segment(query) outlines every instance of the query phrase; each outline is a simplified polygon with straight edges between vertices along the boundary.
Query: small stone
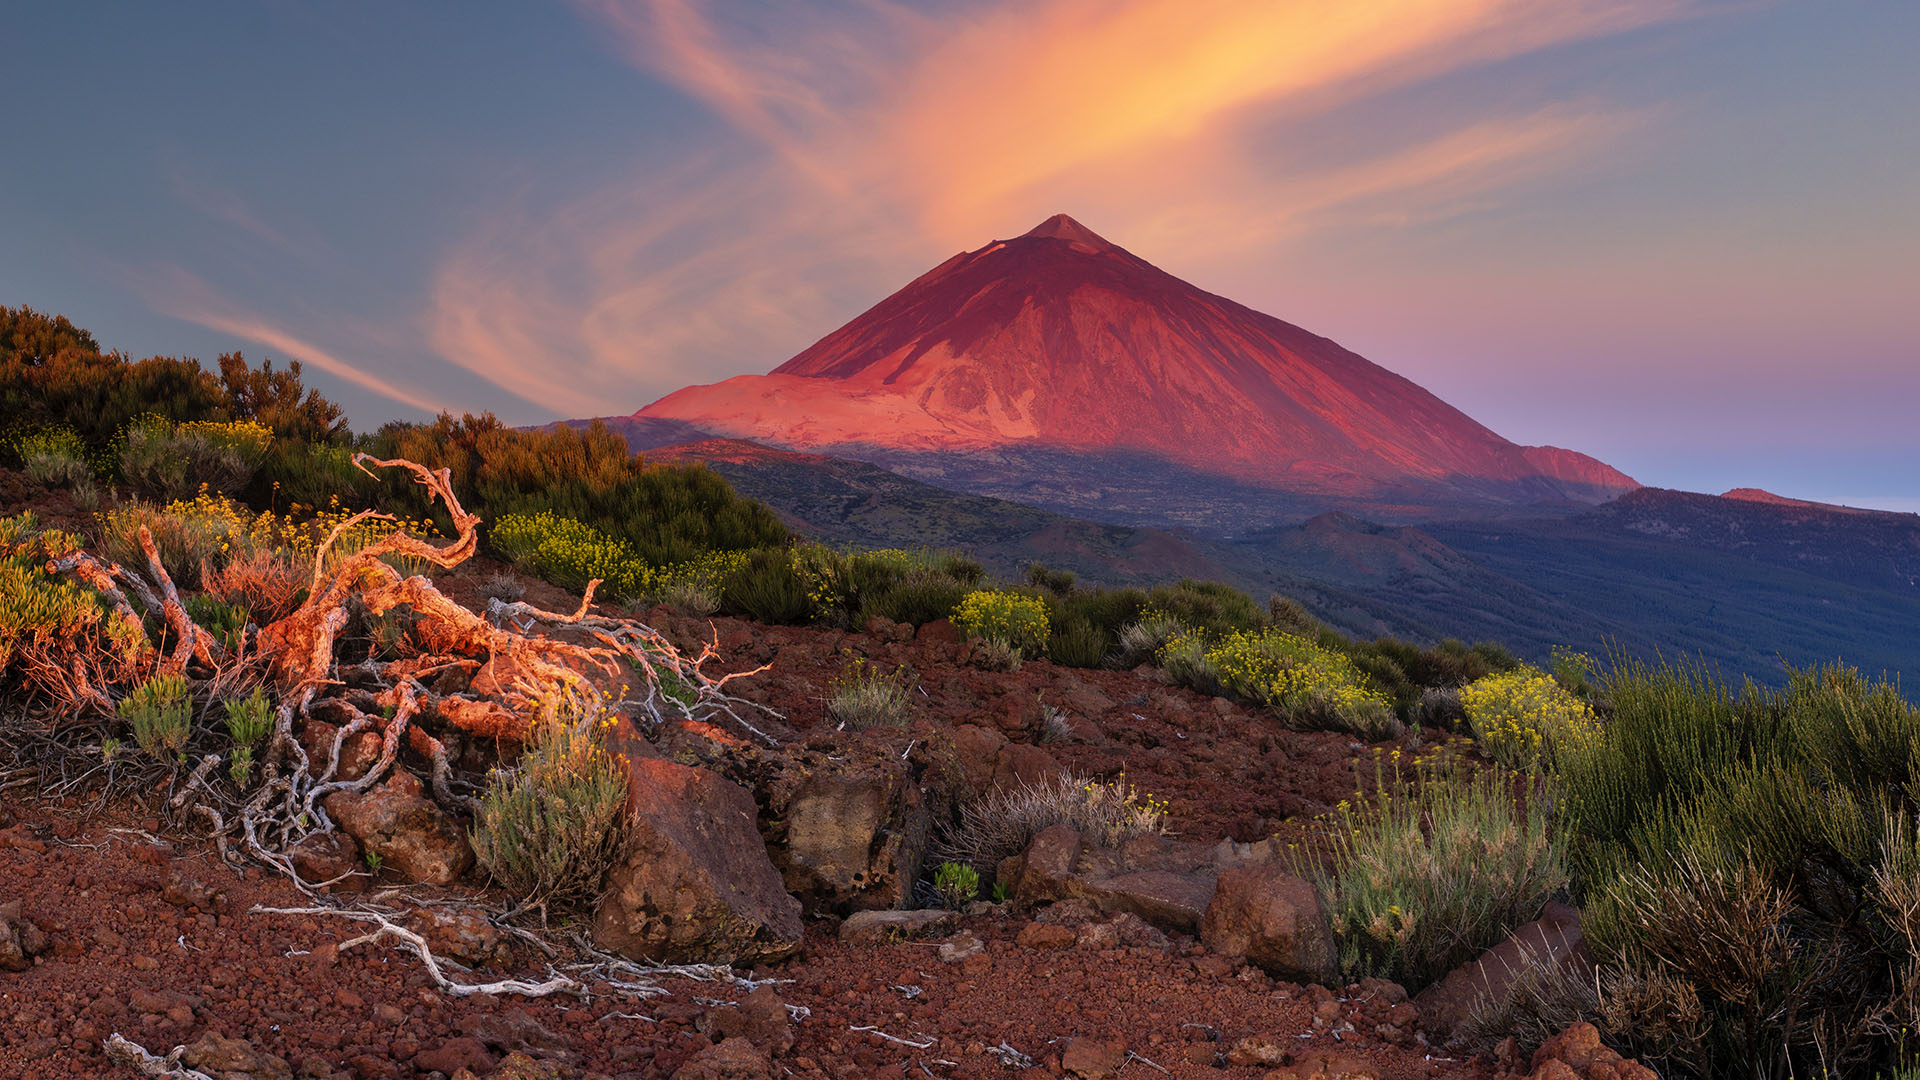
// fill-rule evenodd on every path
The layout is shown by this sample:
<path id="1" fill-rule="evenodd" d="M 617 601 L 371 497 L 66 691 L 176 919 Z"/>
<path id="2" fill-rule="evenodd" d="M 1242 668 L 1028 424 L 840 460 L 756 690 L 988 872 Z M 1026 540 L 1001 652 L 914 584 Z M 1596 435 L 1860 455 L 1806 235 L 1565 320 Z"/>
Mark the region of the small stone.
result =
<path id="1" fill-rule="evenodd" d="M 937 950 L 939 959 L 944 962 L 951 963 L 961 962 L 984 952 L 985 946 L 975 935 L 967 931 L 962 931 L 941 944 Z"/>
<path id="2" fill-rule="evenodd" d="M 1085 1080 L 1103 1080 L 1116 1074 L 1128 1060 L 1125 1045 L 1114 1042 L 1084 1038 L 1070 1039 L 1062 1052 L 1061 1067 L 1068 1075 L 1081 1077 Z"/>
<path id="3" fill-rule="evenodd" d="M 1016 938 L 1016 943 L 1022 947 L 1033 949 L 1061 949 L 1070 948 L 1076 943 L 1078 936 L 1073 927 L 1056 924 L 1033 922 L 1022 928 Z"/>
<path id="4" fill-rule="evenodd" d="M 843 921 L 838 930 L 839 940 L 856 945 L 882 945 L 940 932 L 955 923 L 955 912 L 938 909 L 919 910 L 881 910 L 856 912 Z"/>

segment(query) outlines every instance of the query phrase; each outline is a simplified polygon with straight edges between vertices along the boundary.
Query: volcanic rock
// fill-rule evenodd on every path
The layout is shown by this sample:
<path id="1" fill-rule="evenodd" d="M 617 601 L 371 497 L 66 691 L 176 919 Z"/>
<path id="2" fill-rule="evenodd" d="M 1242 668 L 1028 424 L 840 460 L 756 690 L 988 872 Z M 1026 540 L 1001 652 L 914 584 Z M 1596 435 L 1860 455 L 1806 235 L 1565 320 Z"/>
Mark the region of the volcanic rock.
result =
<path id="1" fill-rule="evenodd" d="M 25 918 L 21 901 L 15 900 L 0 905 L 0 971 L 25 971 L 32 967 L 32 959 L 49 949 L 49 940 L 35 923 Z"/>
<path id="2" fill-rule="evenodd" d="M 672 1080 L 772 1080 L 773 1066 L 767 1053 L 754 1045 L 748 1039 L 738 1037 L 728 1039 L 697 1053 L 672 1075 Z"/>
<path id="3" fill-rule="evenodd" d="M 916 910 L 873 910 L 856 912 L 842 922 L 837 932 L 840 940 L 859 945 L 879 945 L 934 934 L 950 927 L 957 918 L 956 912 L 940 909 L 920 909 Z"/>
<path id="4" fill-rule="evenodd" d="M 799 902 L 787 893 L 758 830 L 754 800 L 744 789 L 710 771 L 658 758 L 627 755 L 629 790 L 625 822 L 627 841 L 623 857 L 609 875 L 608 886 L 592 920 L 595 943 L 633 959 L 671 963 L 741 963 L 786 956 L 798 947 L 802 932 Z"/>
<path id="5" fill-rule="evenodd" d="M 199 1040 L 185 1049 L 182 1058 L 186 1064 L 218 1080 L 292 1080 L 294 1072 L 284 1059 L 259 1051 L 245 1040 L 225 1038 L 216 1033 L 208 1032 Z"/>
<path id="6" fill-rule="evenodd" d="M 1337 976 L 1337 954 L 1328 920 L 1316 889 L 1309 883 L 1270 864 L 1248 864 L 1221 872 L 1216 890 L 1204 914 L 1200 930 L 1201 941 L 1216 952 L 1229 957 L 1244 957 L 1276 978 L 1309 983 L 1329 983 Z"/>
<path id="7" fill-rule="evenodd" d="M 360 841 L 363 847 L 406 879 L 436 886 L 455 883 L 474 863 L 474 855 L 465 832 L 455 820 L 424 794 L 421 782 L 407 770 L 396 768 L 387 779 L 366 792 L 338 791 L 326 797 L 324 807 L 342 829 Z"/>

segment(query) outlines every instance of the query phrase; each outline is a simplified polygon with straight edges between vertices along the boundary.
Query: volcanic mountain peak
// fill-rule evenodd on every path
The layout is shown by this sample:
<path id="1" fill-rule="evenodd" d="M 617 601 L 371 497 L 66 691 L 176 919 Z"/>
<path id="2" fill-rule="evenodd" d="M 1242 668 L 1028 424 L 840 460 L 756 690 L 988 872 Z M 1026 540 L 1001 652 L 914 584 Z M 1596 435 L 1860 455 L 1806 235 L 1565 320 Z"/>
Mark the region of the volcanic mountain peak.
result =
<path id="1" fill-rule="evenodd" d="M 1266 490 L 1309 496 L 1333 506 L 1344 500 L 1414 506 L 1598 502 L 1637 486 L 1632 479 L 1582 454 L 1512 444 L 1411 382 L 1315 334 L 1180 281 L 1060 213 L 1024 235 L 954 256 L 764 376 L 744 376 L 675 393 L 640 411 L 642 420 L 678 420 L 709 433 L 878 461 L 916 454 L 939 473 L 934 457 L 1020 450 L 1070 455 L 1083 463 L 1071 489 L 1095 491 L 1124 460 L 1148 460 Z M 1192 498 L 1191 485 L 1175 484 L 1169 497 Z"/>
<path id="2" fill-rule="evenodd" d="M 1114 245 L 1067 214 L 1054 214 L 1021 237 L 1040 239 L 1047 238 L 1064 240 L 1085 245 L 1102 252 L 1117 249 Z"/>

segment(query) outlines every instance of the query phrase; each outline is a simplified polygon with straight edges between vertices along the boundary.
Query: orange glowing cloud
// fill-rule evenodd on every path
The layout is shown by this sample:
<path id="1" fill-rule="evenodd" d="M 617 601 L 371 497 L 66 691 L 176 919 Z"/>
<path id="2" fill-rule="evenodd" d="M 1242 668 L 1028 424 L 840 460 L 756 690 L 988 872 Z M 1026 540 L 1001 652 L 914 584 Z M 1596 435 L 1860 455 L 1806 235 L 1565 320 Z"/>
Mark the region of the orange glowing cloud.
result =
<path id="1" fill-rule="evenodd" d="M 768 369 L 859 310 L 827 294 L 854 281 L 868 302 L 950 253 L 1019 232 L 1054 211 L 1069 210 L 1148 258 L 1178 266 L 1323 228 L 1378 227 L 1432 220 L 1495 200 L 1502 189 L 1590 154 L 1643 118 L 1598 102 L 1559 103 L 1478 116 L 1417 104 L 1397 141 L 1331 149 L 1297 131 L 1301 123 L 1372 95 L 1550 46 L 1690 14 L 1699 0 L 1389 0 L 1347 5 L 1301 0 L 1001 0 L 955 13 L 879 0 L 822 0 L 822 4 L 726 5 L 696 0 L 578 0 L 632 62 L 704 104 L 745 137 L 700 148 L 668 176 L 649 171 L 553 211 L 502 208 L 441 263 L 425 323 L 438 354 L 544 408 L 574 416 L 622 412 L 684 384 Z"/>

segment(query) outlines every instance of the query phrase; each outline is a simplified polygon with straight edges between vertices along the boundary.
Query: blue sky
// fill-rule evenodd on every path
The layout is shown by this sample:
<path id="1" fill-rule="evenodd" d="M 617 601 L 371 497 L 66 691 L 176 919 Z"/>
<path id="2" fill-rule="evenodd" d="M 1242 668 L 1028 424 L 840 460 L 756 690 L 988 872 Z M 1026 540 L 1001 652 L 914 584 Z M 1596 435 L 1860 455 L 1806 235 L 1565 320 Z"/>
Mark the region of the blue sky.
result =
<path id="1" fill-rule="evenodd" d="M 0 85 L 12 136 L 0 167 L 0 301 L 64 313 L 131 354 L 297 358 L 361 429 L 438 410 L 494 410 L 513 422 L 632 411 L 679 386 L 770 369 L 934 263 L 1064 211 L 1172 273 L 1337 340 L 1428 387 L 1511 439 L 1585 450 L 1650 483 L 1705 491 L 1757 485 L 1791 495 L 1920 510 L 1920 141 L 1919 5 L 1849 0 L 1822 3 L 1542 0 L 1384 0 L 1339 8 L 1280 0 L 970 0 L 954 3 L 597 0 L 575 4 L 45 4 L 9 15 Z"/>

